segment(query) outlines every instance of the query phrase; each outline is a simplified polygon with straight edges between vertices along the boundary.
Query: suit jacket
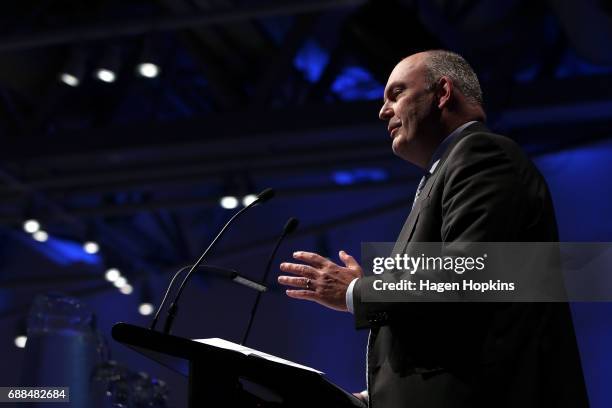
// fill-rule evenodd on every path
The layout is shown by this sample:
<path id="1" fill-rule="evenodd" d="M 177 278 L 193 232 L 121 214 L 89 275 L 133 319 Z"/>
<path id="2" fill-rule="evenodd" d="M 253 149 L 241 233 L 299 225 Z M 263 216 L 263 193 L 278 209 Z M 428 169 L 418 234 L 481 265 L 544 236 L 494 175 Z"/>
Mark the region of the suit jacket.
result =
<path id="1" fill-rule="evenodd" d="M 371 328 L 368 350 L 368 387 L 371 407 L 449 408 L 502 407 L 538 408 L 553 407 L 588 407 L 588 402 L 569 307 L 564 303 L 372 303 L 362 301 L 363 290 L 375 279 L 385 278 L 384 274 L 360 278 L 354 287 L 353 300 L 357 328 Z M 447 147 L 436 168 L 425 184 L 397 240 L 396 248 L 400 254 L 413 242 L 546 242 L 559 240 L 552 202 L 546 183 L 537 169 L 512 140 L 492 133 L 481 123 L 474 123 L 462 131 Z"/>

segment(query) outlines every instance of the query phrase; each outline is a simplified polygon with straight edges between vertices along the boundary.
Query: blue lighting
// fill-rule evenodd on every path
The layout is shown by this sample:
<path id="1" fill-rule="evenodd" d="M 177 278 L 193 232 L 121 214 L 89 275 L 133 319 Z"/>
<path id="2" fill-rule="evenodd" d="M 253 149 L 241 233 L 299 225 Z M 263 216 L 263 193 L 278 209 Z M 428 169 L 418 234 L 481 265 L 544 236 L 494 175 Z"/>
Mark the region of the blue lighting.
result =
<path id="1" fill-rule="evenodd" d="M 332 86 L 332 90 L 344 101 L 363 100 L 372 100 L 382 98 L 384 86 L 374 79 L 370 73 L 362 67 L 354 66 L 348 66 L 337 77 Z"/>
<path id="2" fill-rule="evenodd" d="M 14 292 L 10 289 L 0 289 L 0 310 L 5 310 L 14 304 Z"/>
<path id="3" fill-rule="evenodd" d="M 362 168 L 360 169 L 346 170 L 334 172 L 333 175 L 334 182 L 339 185 L 348 185 L 360 182 L 377 182 L 387 180 L 387 175 L 386 170 L 374 168 Z"/>
<path id="4" fill-rule="evenodd" d="M 258 22 L 265 31 L 267 35 L 269 35 L 276 45 L 282 45 L 285 36 L 288 31 L 292 26 L 294 22 L 294 18 L 287 16 L 273 16 L 259 19 L 258 18 Z"/>
<path id="5" fill-rule="evenodd" d="M 342 185 L 346 185 L 353 184 L 355 180 L 351 172 L 345 171 L 338 171 L 333 174 L 333 177 L 336 184 Z"/>
<path id="6" fill-rule="evenodd" d="M 607 74 L 612 72 L 612 66 L 606 66 L 596 65 L 591 63 L 569 50 L 564 56 L 555 73 L 555 78 L 565 78 L 575 76 L 579 76 L 598 75 Z"/>
<path id="7" fill-rule="evenodd" d="M 93 265 L 101 264 L 102 261 L 99 255 L 95 254 L 89 254 L 84 251 L 81 244 L 66 240 L 64 240 L 50 236 L 46 242 L 40 243 L 35 241 L 29 236 L 25 237 L 37 250 L 56 263 L 60 265 L 68 265 L 78 263 L 83 263 Z"/>
<path id="8" fill-rule="evenodd" d="M 309 82 L 314 83 L 318 81 L 323 72 L 323 71 L 329 60 L 329 54 L 324 49 L 320 47 L 316 41 L 308 39 L 297 53 L 293 61 L 296 69 L 303 73 L 305 77 Z"/>
<path id="9" fill-rule="evenodd" d="M 524 83 L 533 81 L 535 79 L 541 68 L 541 64 L 538 63 L 527 67 L 518 71 L 514 75 L 515 81 L 519 83 Z"/>

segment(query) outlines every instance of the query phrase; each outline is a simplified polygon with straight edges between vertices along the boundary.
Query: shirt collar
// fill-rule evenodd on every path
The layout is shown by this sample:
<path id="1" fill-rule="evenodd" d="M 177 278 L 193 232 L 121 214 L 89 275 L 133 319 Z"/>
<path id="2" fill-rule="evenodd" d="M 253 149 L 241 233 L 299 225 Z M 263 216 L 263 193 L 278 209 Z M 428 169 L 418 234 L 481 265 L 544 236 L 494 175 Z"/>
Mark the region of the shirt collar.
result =
<path id="1" fill-rule="evenodd" d="M 435 150 L 429 163 L 429 174 L 433 174 L 439 163 L 441 158 L 449 144 L 466 128 L 477 121 L 469 121 L 458 127 L 447 136 L 440 144 Z"/>

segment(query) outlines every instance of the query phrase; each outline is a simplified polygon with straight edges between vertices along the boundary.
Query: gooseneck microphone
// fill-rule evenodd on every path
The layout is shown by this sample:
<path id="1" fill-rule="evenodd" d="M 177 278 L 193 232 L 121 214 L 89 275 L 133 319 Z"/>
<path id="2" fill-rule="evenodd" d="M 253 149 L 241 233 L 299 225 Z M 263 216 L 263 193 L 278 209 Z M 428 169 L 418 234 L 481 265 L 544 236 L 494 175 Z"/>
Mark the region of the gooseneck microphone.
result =
<path id="1" fill-rule="evenodd" d="M 203 253 L 191 267 L 181 283 L 175 297 L 168 310 L 163 331 L 166 335 L 170 332 L 173 322 L 178 310 L 178 304 L 182 293 L 186 285 L 193 273 L 200 265 L 211 250 L 226 230 L 233 222 L 239 216 L 249 209 L 259 204 L 266 202 L 274 196 L 274 190 L 270 188 L 267 188 L 257 195 L 256 199 L 251 203 L 233 215 L 227 223 L 223 227 Z M 179 274 L 177 271 L 170 284 L 168 291 Z M 157 314 L 151 327 L 153 328 L 157 321 L 158 316 Z M 163 306 L 163 301 L 158 311 L 161 310 Z"/>
<path id="2" fill-rule="evenodd" d="M 268 260 L 261 284 L 266 285 L 267 279 L 275 256 L 281 243 L 285 237 L 295 231 L 299 224 L 298 219 L 291 217 L 286 223 L 281 234 L 277 240 L 272 252 Z M 245 345 L 249 335 L 260 300 L 262 292 L 259 292 L 252 307 L 247 327 L 240 344 Z"/>
<path id="3" fill-rule="evenodd" d="M 209 272 L 221 277 L 232 281 L 236 283 L 258 291 L 259 292 L 263 292 L 267 291 L 267 287 L 244 276 L 239 274 L 237 271 L 232 269 L 210 265 L 200 265 L 199 269 Z M 192 267 L 192 265 L 188 265 L 181 268 L 175 273 L 166 290 L 160 305 L 157 310 L 150 326 L 150 330 L 155 330 L 160 314 L 175 280 L 181 273 Z"/>

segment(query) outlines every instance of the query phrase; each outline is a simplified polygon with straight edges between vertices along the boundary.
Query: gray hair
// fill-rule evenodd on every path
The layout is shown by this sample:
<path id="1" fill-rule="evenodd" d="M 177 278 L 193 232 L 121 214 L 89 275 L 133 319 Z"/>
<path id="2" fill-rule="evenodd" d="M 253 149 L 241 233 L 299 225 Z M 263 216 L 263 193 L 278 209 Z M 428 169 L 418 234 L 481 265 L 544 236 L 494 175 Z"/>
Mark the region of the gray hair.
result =
<path id="1" fill-rule="evenodd" d="M 443 76 L 450 78 L 454 86 L 471 102 L 481 106 L 483 105 L 483 100 L 482 91 L 477 77 L 474 71 L 467 61 L 460 55 L 451 51 L 441 50 L 432 50 L 426 52 L 426 57 L 424 60 L 424 64 L 427 69 L 427 82 L 428 87 L 433 87 L 436 81 Z"/>

